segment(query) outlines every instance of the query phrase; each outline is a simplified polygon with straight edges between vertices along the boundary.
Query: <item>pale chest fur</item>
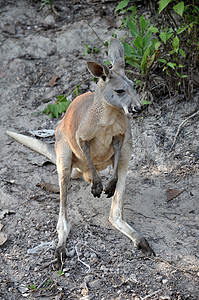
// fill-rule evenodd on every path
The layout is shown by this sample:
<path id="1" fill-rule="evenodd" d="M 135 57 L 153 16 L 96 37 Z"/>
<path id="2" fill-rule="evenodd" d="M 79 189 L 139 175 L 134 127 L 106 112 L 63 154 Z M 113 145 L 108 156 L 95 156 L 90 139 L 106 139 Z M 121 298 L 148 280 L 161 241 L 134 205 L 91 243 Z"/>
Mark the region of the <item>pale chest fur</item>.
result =
<path id="1" fill-rule="evenodd" d="M 113 110 L 109 115 L 105 116 L 102 117 L 100 121 L 99 129 L 95 136 L 90 142 L 91 156 L 94 162 L 106 161 L 110 159 L 112 157 L 113 153 L 112 141 L 114 136 L 121 135 L 125 135 L 125 134 L 127 127 L 127 120 L 123 112 Z"/>

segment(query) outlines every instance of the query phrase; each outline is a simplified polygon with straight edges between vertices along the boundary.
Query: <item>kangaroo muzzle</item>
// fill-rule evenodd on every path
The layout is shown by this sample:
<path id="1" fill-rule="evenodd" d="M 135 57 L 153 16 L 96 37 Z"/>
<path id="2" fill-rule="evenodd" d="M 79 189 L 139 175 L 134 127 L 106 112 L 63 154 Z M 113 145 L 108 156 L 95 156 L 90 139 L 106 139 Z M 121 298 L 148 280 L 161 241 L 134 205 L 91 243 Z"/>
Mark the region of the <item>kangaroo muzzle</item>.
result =
<path id="1" fill-rule="evenodd" d="M 141 106 L 136 106 L 132 107 L 131 104 L 128 108 L 128 112 L 131 114 L 140 113 L 143 111 L 143 107 Z"/>

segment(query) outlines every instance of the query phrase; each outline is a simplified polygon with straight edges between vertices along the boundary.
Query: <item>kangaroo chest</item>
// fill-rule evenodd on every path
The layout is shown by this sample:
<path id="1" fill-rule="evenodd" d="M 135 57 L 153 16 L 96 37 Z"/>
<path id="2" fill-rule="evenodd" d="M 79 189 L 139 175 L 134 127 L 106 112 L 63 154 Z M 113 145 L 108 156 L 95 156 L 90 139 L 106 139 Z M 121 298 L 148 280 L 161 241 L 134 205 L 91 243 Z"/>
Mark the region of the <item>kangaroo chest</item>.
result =
<path id="1" fill-rule="evenodd" d="M 122 121 L 118 118 L 113 121 L 112 123 L 110 120 L 108 125 L 107 123 L 106 126 L 100 126 L 100 127 L 94 138 L 90 141 L 90 145 L 91 157 L 94 163 L 105 161 L 109 160 L 113 155 L 113 150 L 112 141 L 114 136 L 121 135 L 125 135 L 126 129 L 126 122 Z"/>

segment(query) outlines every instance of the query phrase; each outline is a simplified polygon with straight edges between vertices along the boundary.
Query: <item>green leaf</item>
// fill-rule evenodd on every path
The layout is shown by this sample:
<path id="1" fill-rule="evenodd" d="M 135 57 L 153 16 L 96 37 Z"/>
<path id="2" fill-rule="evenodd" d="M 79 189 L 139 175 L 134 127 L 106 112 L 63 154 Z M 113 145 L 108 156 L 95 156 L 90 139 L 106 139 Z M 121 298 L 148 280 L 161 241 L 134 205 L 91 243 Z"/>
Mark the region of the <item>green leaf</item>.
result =
<path id="1" fill-rule="evenodd" d="M 177 76 L 180 77 L 182 76 L 176 71 Z"/>
<path id="2" fill-rule="evenodd" d="M 127 24 L 131 33 L 131 34 L 135 39 L 139 34 L 139 32 L 137 28 L 133 22 L 132 21 L 128 21 Z"/>
<path id="3" fill-rule="evenodd" d="M 137 36 L 134 42 L 134 46 L 138 48 L 137 49 L 142 51 L 143 47 L 143 40 L 141 36 Z"/>
<path id="4" fill-rule="evenodd" d="M 159 48 L 161 44 L 158 40 L 155 44 L 155 50 L 159 50 L 157 49 Z"/>
<path id="5" fill-rule="evenodd" d="M 145 36 L 144 35 L 143 42 L 143 51 L 145 51 L 151 44 L 152 32 L 150 31 L 149 30 Z"/>
<path id="6" fill-rule="evenodd" d="M 181 78 L 187 78 L 189 76 L 185 75 L 182 75 Z"/>
<path id="7" fill-rule="evenodd" d="M 143 99 L 142 101 L 142 105 L 147 105 L 151 104 L 151 102 L 147 100 Z"/>
<path id="8" fill-rule="evenodd" d="M 180 28 L 177 29 L 177 34 L 181 34 L 183 32 L 187 29 L 187 26 Z"/>
<path id="9" fill-rule="evenodd" d="M 64 95 L 58 95 L 60 96 L 56 96 L 57 100 L 57 102 L 63 102 L 67 101 L 66 96 Z"/>
<path id="10" fill-rule="evenodd" d="M 173 6 L 173 8 L 176 12 L 178 14 L 182 17 L 182 15 L 184 11 L 184 1 L 181 2 Z"/>
<path id="11" fill-rule="evenodd" d="M 173 50 L 168 53 L 173 54 L 177 51 Z"/>
<path id="12" fill-rule="evenodd" d="M 66 111 L 71 102 L 69 101 L 65 102 L 62 102 L 58 104 L 58 113 L 61 114 Z"/>
<path id="13" fill-rule="evenodd" d="M 142 63 L 141 61 L 142 74 L 146 74 L 147 70 L 147 58 L 149 54 L 150 51 L 149 47 L 148 47 L 145 52 L 143 56 Z"/>
<path id="14" fill-rule="evenodd" d="M 154 53 L 154 51 L 155 53 L 154 48 L 156 51 L 158 48 L 156 49 L 156 43 L 159 48 L 158 43 L 159 43 L 160 46 L 160 43 L 157 38 L 154 38 L 150 43 L 149 48 L 150 46 L 150 51 L 149 55 L 152 56 Z"/>
<path id="15" fill-rule="evenodd" d="M 117 12 L 117 11 L 122 9 L 126 7 L 128 5 L 129 1 L 130 0 L 124 0 L 120 2 L 119 2 L 115 9 L 115 12 Z"/>
<path id="16" fill-rule="evenodd" d="M 176 52 L 178 52 L 179 46 L 179 39 L 176 35 L 173 39 L 172 46 L 173 44 L 173 46 L 176 50 Z"/>
<path id="17" fill-rule="evenodd" d="M 150 20 L 145 20 L 144 16 L 142 15 L 140 18 L 140 26 L 141 34 L 143 37 L 144 33 L 148 27 L 149 26 Z"/>
<path id="18" fill-rule="evenodd" d="M 157 27 L 154 27 L 152 24 L 149 28 L 149 30 L 153 33 L 157 33 L 159 31 Z"/>
<path id="19" fill-rule="evenodd" d="M 181 57 L 186 57 L 186 55 L 184 51 L 185 50 L 179 49 L 179 53 L 183 56 Z"/>
<path id="20" fill-rule="evenodd" d="M 132 5 L 133 6 L 128 7 L 126 10 L 126 11 L 130 11 L 135 14 L 136 12 L 136 7 Z"/>
<path id="21" fill-rule="evenodd" d="M 132 54 L 136 53 L 136 51 L 132 46 L 125 42 L 123 42 L 124 49 L 125 53 L 125 56 L 129 57 L 133 55 Z"/>
<path id="22" fill-rule="evenodd" d="M 106 66 L 111 64 L 109 59 L 107 59 L 104 63 L 105 67 Z"/>
<path id="23" fill-rule="evenodd" d="M 167 42 L 170 38 L 171 37 L 173 36 L 173 33 L 166 33 L 166 40 Z"/>
<path id="24" fill-rule="evenodd" d="M 167 63 L 168 62 L 164 59 L 159 59 L 157 60 L 163 63 Z"/>
<path id="25" fill-rule="evenodd" d="M 58 113 L 59 115 L 58 110 L 58 105 L 56 104 L 49 104 L 48 107 L 50 111 L 54 117 L 58 118 Z"/>
<path id="26" fill-rule="evenodd" d="M 166 33 L 165 32 L 161 32 L 159 36 L 162 41 L 166 44 L 167 38 L 166 37 Z"/>
<path id="27" fill-rule="evenodd" d="M 160 0 L 159 3 L 159 14 L 167 5 L 168 7 L 168 4 L 173 0 Z"/>
<path id="28" fill-rule="evenodd" d="M 141 65 L 140 64 L 136 62 L 131 60 L 132 59 L 126 59 L 126 62 L 136 68 L 140 70 L 141 70 Z"/>
<path id="29" fill-rule="evenodd" d="M 176 64 L 177 63 L 173 63 L 169 62 L 166 64 L 173 69 L 175 70 Z"/>

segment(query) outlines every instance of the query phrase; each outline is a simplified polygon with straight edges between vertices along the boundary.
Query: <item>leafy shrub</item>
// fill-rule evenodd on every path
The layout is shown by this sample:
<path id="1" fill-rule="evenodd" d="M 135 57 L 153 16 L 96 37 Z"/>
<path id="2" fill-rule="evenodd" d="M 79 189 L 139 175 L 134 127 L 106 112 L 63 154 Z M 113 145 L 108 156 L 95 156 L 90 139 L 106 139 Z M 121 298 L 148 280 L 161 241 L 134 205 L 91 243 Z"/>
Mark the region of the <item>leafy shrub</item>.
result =
<path id="1" fill-rule="evenodd" d="M 162 0 L 159 1 L 159 7 L 154 25 L 149 19 L 147 20 L 142 16 L 138 19 L 138 13 L 135 6 L 129 6 L 130 0 L 119 1 L 116 7 L 115 12 L 122 16 L 122 27 L 129 29 L 130 37 L 126 43 L 127 38 L 123 37 L 123 43 L 125 50 L 125 57 L 127 63 L 141 72 L 142 79 L 145 83 L 143 87 L 147 88 L 148 75 L 152 68 L 155 62 L 158 61 L 159 66 L 166 74 L 166 82 L 170 90 L 174 92 L 181 92 L 191 98 L 193 89 L 192 75 L 198 61 L 199 44 L 198 40 L 199 26 L 199 8 L 194 1 L 186 1 Z M 154 1 L 154 10 L 156 9 Z"/>

